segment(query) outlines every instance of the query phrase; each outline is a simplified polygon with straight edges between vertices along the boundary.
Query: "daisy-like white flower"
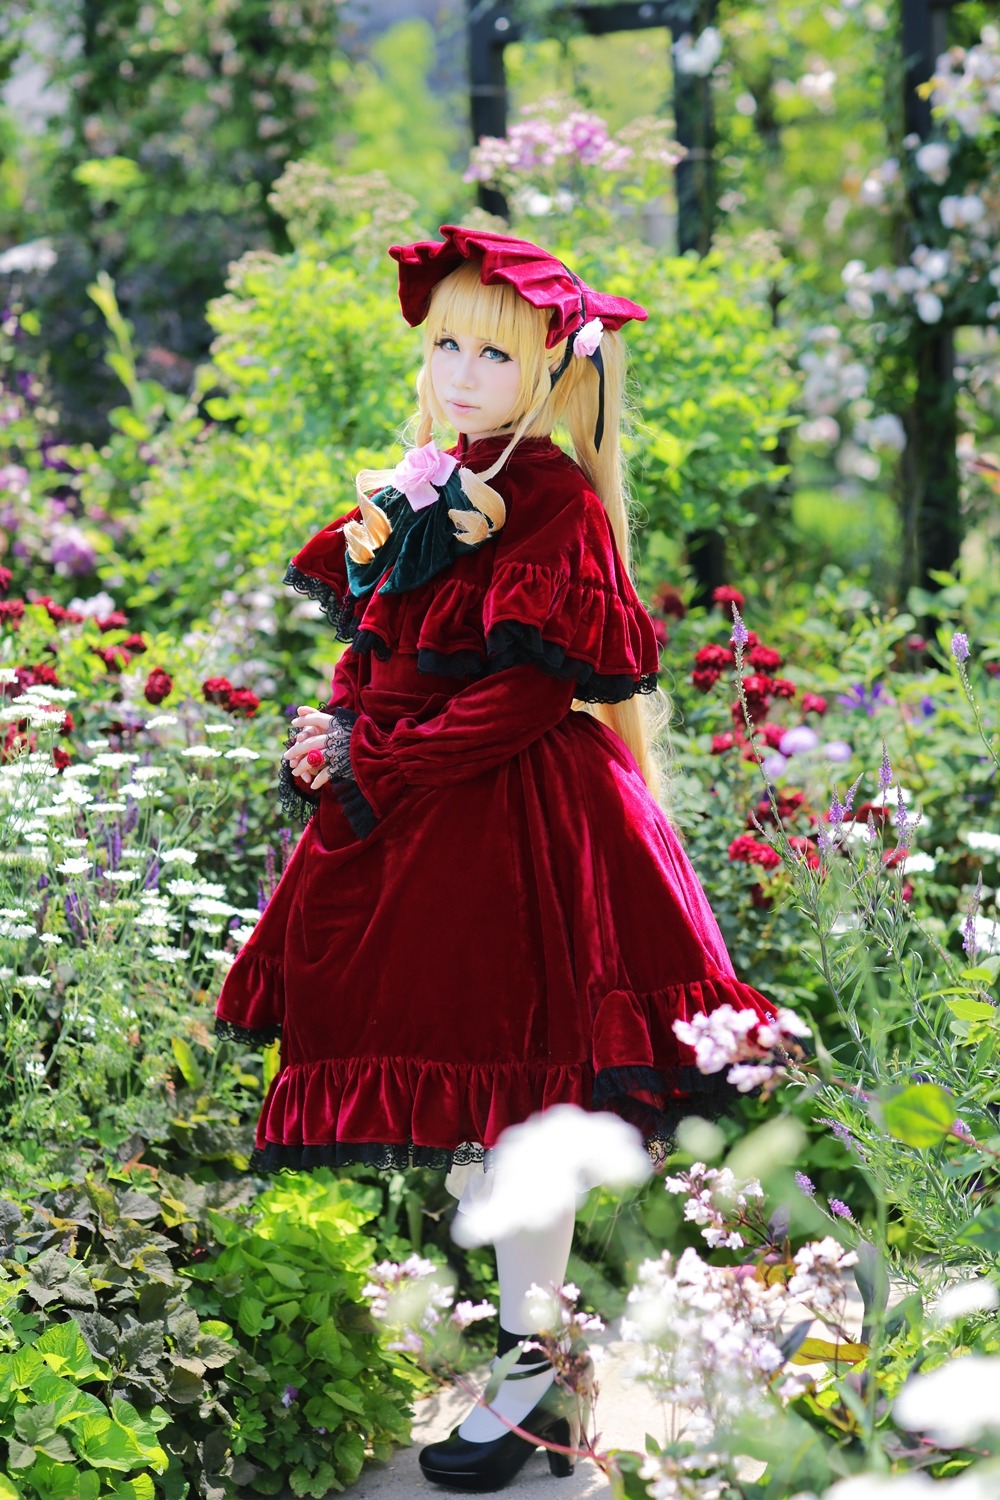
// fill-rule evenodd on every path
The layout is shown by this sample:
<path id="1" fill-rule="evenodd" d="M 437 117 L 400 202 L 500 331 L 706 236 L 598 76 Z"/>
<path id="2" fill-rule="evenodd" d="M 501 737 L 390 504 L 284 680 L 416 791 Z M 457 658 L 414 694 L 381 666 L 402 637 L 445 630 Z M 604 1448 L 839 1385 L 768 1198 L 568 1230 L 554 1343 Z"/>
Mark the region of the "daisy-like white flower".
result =
<path id="1" fill-rule="evenodd" d="M 187 757 L 195 759 L 205 759 L 220 758 L 223 752 L 205 744 L 194 744 L 181 748 L 181 754 Z"/>
<path id="2" fill-rule="evenodd" d="M 190 950 L 186 948 L 181 948 L 158 944 L 152 944 L 149 950 L 150 954 L 164 962 L 173 963 L 181 962 L 189 957 Z"/>
<path id="3" fill-rule="evenodd" d="M 68 875 L 81 874 L 91 869 L 92 862 L 89 858 L 81 857 L 71 857 L 64 860 L 55 867 L 58 872 Z"/>
<path id="4" fill-rule="evenodd" d="M 166 713 L 155 715 L 146 721 L 145 727 L 147 730 L 174 726 L 179 722 L 178 718 L 174 715 Z"/>
<path id="5" fill-rule="evenodd" d="M 191 866 L 195 865 L 198 856 L 196 852 L 184 848 L 166 849 L 161 848 L 156 854 L 161 864 L 182 863 Z"/>
<path id="6" fill-rule="evenodd" d="M 260 753 L 246 747 L 238 747 L 225 752 L 225 758 L 237 761 L 250 761 L 260 759 Z"/>

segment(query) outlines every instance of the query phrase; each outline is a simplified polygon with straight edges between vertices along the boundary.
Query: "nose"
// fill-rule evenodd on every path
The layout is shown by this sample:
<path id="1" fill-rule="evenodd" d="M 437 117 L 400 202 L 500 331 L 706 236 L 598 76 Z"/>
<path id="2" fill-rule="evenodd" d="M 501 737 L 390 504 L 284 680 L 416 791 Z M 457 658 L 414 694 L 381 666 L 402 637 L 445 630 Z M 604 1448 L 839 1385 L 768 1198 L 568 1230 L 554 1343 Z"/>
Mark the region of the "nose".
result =
<path id="1" fill-rule="evenodd" d="M 474 357 L 468 353 L 461 356 L 456 362 L 452 371 L 452 382 L 455 387 L 464 390 L 472 390 L 475 385 L 475 370 Z"/>

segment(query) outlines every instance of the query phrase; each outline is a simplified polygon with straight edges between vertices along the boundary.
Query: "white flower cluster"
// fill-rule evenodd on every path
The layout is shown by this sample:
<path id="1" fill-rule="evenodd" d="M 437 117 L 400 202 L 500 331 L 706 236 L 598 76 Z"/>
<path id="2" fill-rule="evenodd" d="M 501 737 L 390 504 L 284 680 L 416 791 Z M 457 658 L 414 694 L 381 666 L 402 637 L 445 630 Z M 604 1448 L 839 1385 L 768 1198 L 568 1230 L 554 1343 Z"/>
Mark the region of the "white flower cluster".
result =
<path id="1" fill-rule="evenodd" d="M 684 1219 L 702 1226 L 702 1235 L 711 1248 L 742 1248 L 745 1243 L 743 1236 L 729 1223 L 734 1211 L 747 1209 L 749 1198 L 763 1199 L 762 1185 L 755 1178 L 739 1184 L 729 1168 L 708 1168 L 704 1163 L 696 1162 L 686 1171 L 663 1179 L 667 1192 L 686 1195 Z"/>
<path id="2" fill-rule="evenodd" d="M 938 57 L 933 82 L 932 107 L 940 118 L 954 122 L 964 135 L 977 138 L 995 131 L 997 118 L 1000 114 L 1000 28 L 991 24 L 983 27 L 979 43 L 967 49 L 955 46 Z"/>
<path id="3" fill-rule="evenodd" d="M 842 1272 L 858 1263 L 858 1255 L 852 1251 L 845 1251 L 842 1245 L 830 1235 L 822 1240 L 806 1244 L 796 1253 L 794 1260 L 796 1271 L 788 1280 L 787 1289 L 790 1296 L 806 1303 L 811 1310 L 828 1311 L 841 1305 L 844 1297 Z"/>
<path id="4" fill-rule="evenodd" d="M 788 1301 L 785 1289 L 778 1284 L 767 1286 L 750 1276 L 736 1276 L 730 1268 L 708 1266 L 693 1248 L 687 1248 L 676 1262 L 668 1251 L 640 1264 L 637 1280 L 627 1297 L 627 1310 L 621 1326 L 623 1338 L 643 1346 L 630 1371 L 633 1378 L 653 1387 L 660 1399 L 690 1408 L 684 1415 L 686 1437 L 697 1443 L 710 1443 L 717 1428 L 758 1411 L 762 1416 L 771 1408 L 766 1391 L 784 1367 L 785 1358 L 779 1346 L 779 1326 Z M 800 1393 L 802 1385 L 793 1375 L 780 1390 L 787 1395 Z"/>
<path id="5" fill-rule="evenodd" d="M 420 1356 L 425 1352 L 427 1339 L 440 1328 L 446 1313 L 450 1313 L 447 1322 L 456 1329 L 464 1331 L 472 1322 L 496 1315 L 496 1307 L 485 1301 L 475 1304 L 466 1300 L 454 1305 L 454 1286 L 445 1278 L 449 1274 L 445 1269 L 414 1253 L 402 1263 L 384 1261 L 371 1267 L 368 1273 L 370 1279 L 361 1292 L 370 1301 L 372 1315 L 378 1320 L 400 1331 L 400 1336 L 388 1344 L 388 1348 Z"/>

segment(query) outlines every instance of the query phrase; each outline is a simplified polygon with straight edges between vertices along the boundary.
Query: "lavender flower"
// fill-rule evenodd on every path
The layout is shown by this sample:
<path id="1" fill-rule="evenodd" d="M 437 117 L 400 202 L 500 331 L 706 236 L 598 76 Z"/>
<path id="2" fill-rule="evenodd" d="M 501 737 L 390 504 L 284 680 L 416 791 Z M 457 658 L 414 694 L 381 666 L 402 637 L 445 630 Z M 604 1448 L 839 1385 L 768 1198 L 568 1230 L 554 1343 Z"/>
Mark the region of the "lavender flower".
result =
<path id="1" fill-rule="evenodd" d="M 978 945 L 976 925 L 976 920 L 982 897 L 982 873 L 980 872 L 972 901 L 963 926 L 963 948 L 970 962 L 975 962 Z"/>
<path id="2" fill-rule="evenodd" d="M 878 779 L 878 783 L 881 791 L 886 792 L 893 780 L 893 774 L 885 741 L 883 739 L 882 744 L 882 759 Z"/>
<path id="3" fill-rule="evenodd" d="M 742 651 L 748 643 L 749 633 L 741 616 L 738 608 L 734 602 L 732 608 L 734 622 L 732 640 L 738 651 Z"/>
<path id="4" fill-rule="evenodd" d="M 834 1198 L 830 1198 L 828 1204 L 830 1212 L 835 1216 L 847 1220 L 853 1221 L 853 1214 L 849 1207 L 841 1200 Z"/>
<path id="5" fill-rule="evenodd" d="M 800 1190 L 806 1197 L 811 1198 L 815 1197 L 816 1187 L 808 1176 L 800 1171 L 797 1171 L 794 1175 L 796 1183 Z"/>
<path id="6" fill-rule="evenodd" d="M 968 660 L 970 653 L 970 648 L 967 635 L 963 632 L 954 632 L 951 643 L 951 652 L 956 661 L 960 666 Z"/>

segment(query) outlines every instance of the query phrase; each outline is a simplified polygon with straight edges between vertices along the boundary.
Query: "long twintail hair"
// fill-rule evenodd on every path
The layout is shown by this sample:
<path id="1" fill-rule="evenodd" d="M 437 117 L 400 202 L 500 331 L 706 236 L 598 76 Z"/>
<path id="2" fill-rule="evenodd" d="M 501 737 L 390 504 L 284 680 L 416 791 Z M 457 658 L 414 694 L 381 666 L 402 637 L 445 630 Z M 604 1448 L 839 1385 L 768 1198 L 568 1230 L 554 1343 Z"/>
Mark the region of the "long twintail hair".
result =
<path id="1" fill-rule="evenodd" d="M 594 445 L 598 405 L 598 373 L 589 359 L 571 357 L 564 373 L 553 386 L 550 372 L 562 363 L 566 341 L 545 348 L 549 312 L 532 307 L 511 287 L 501 283 L 485 285 L 480 280 L 480 261 L 468 260 L 434 287 L 424 331 L 424 363 L 417 377 L 418 405 L 413 439 L 419 446 L 431 440 L 435 424 L 448 426 L 445 413 L 437 406 L 429 374 L 429 359 L 443 331 L 492 341 L 520 362 L 521 380 L 515 406 L 510 441 L 500 457 L 479 476 L 488 483 L 502 468 L 522 437 L 548 436 L 558 424 L 568 432 L 576 460 L 605 507 L 624 565 L 630 569 L 630 522 L 620 435 L 625 414 L 625 344 L 620 334 L 605 331 L 601 344 L 605 370 L 604 433 L 599 452 Z M 628 745 L 654 795 L 663 791 L 659 767 L 652 752 L 654 737 L 670 714 L 664 696 L 637 695 L 622 703 L 587 706 Z"/>

